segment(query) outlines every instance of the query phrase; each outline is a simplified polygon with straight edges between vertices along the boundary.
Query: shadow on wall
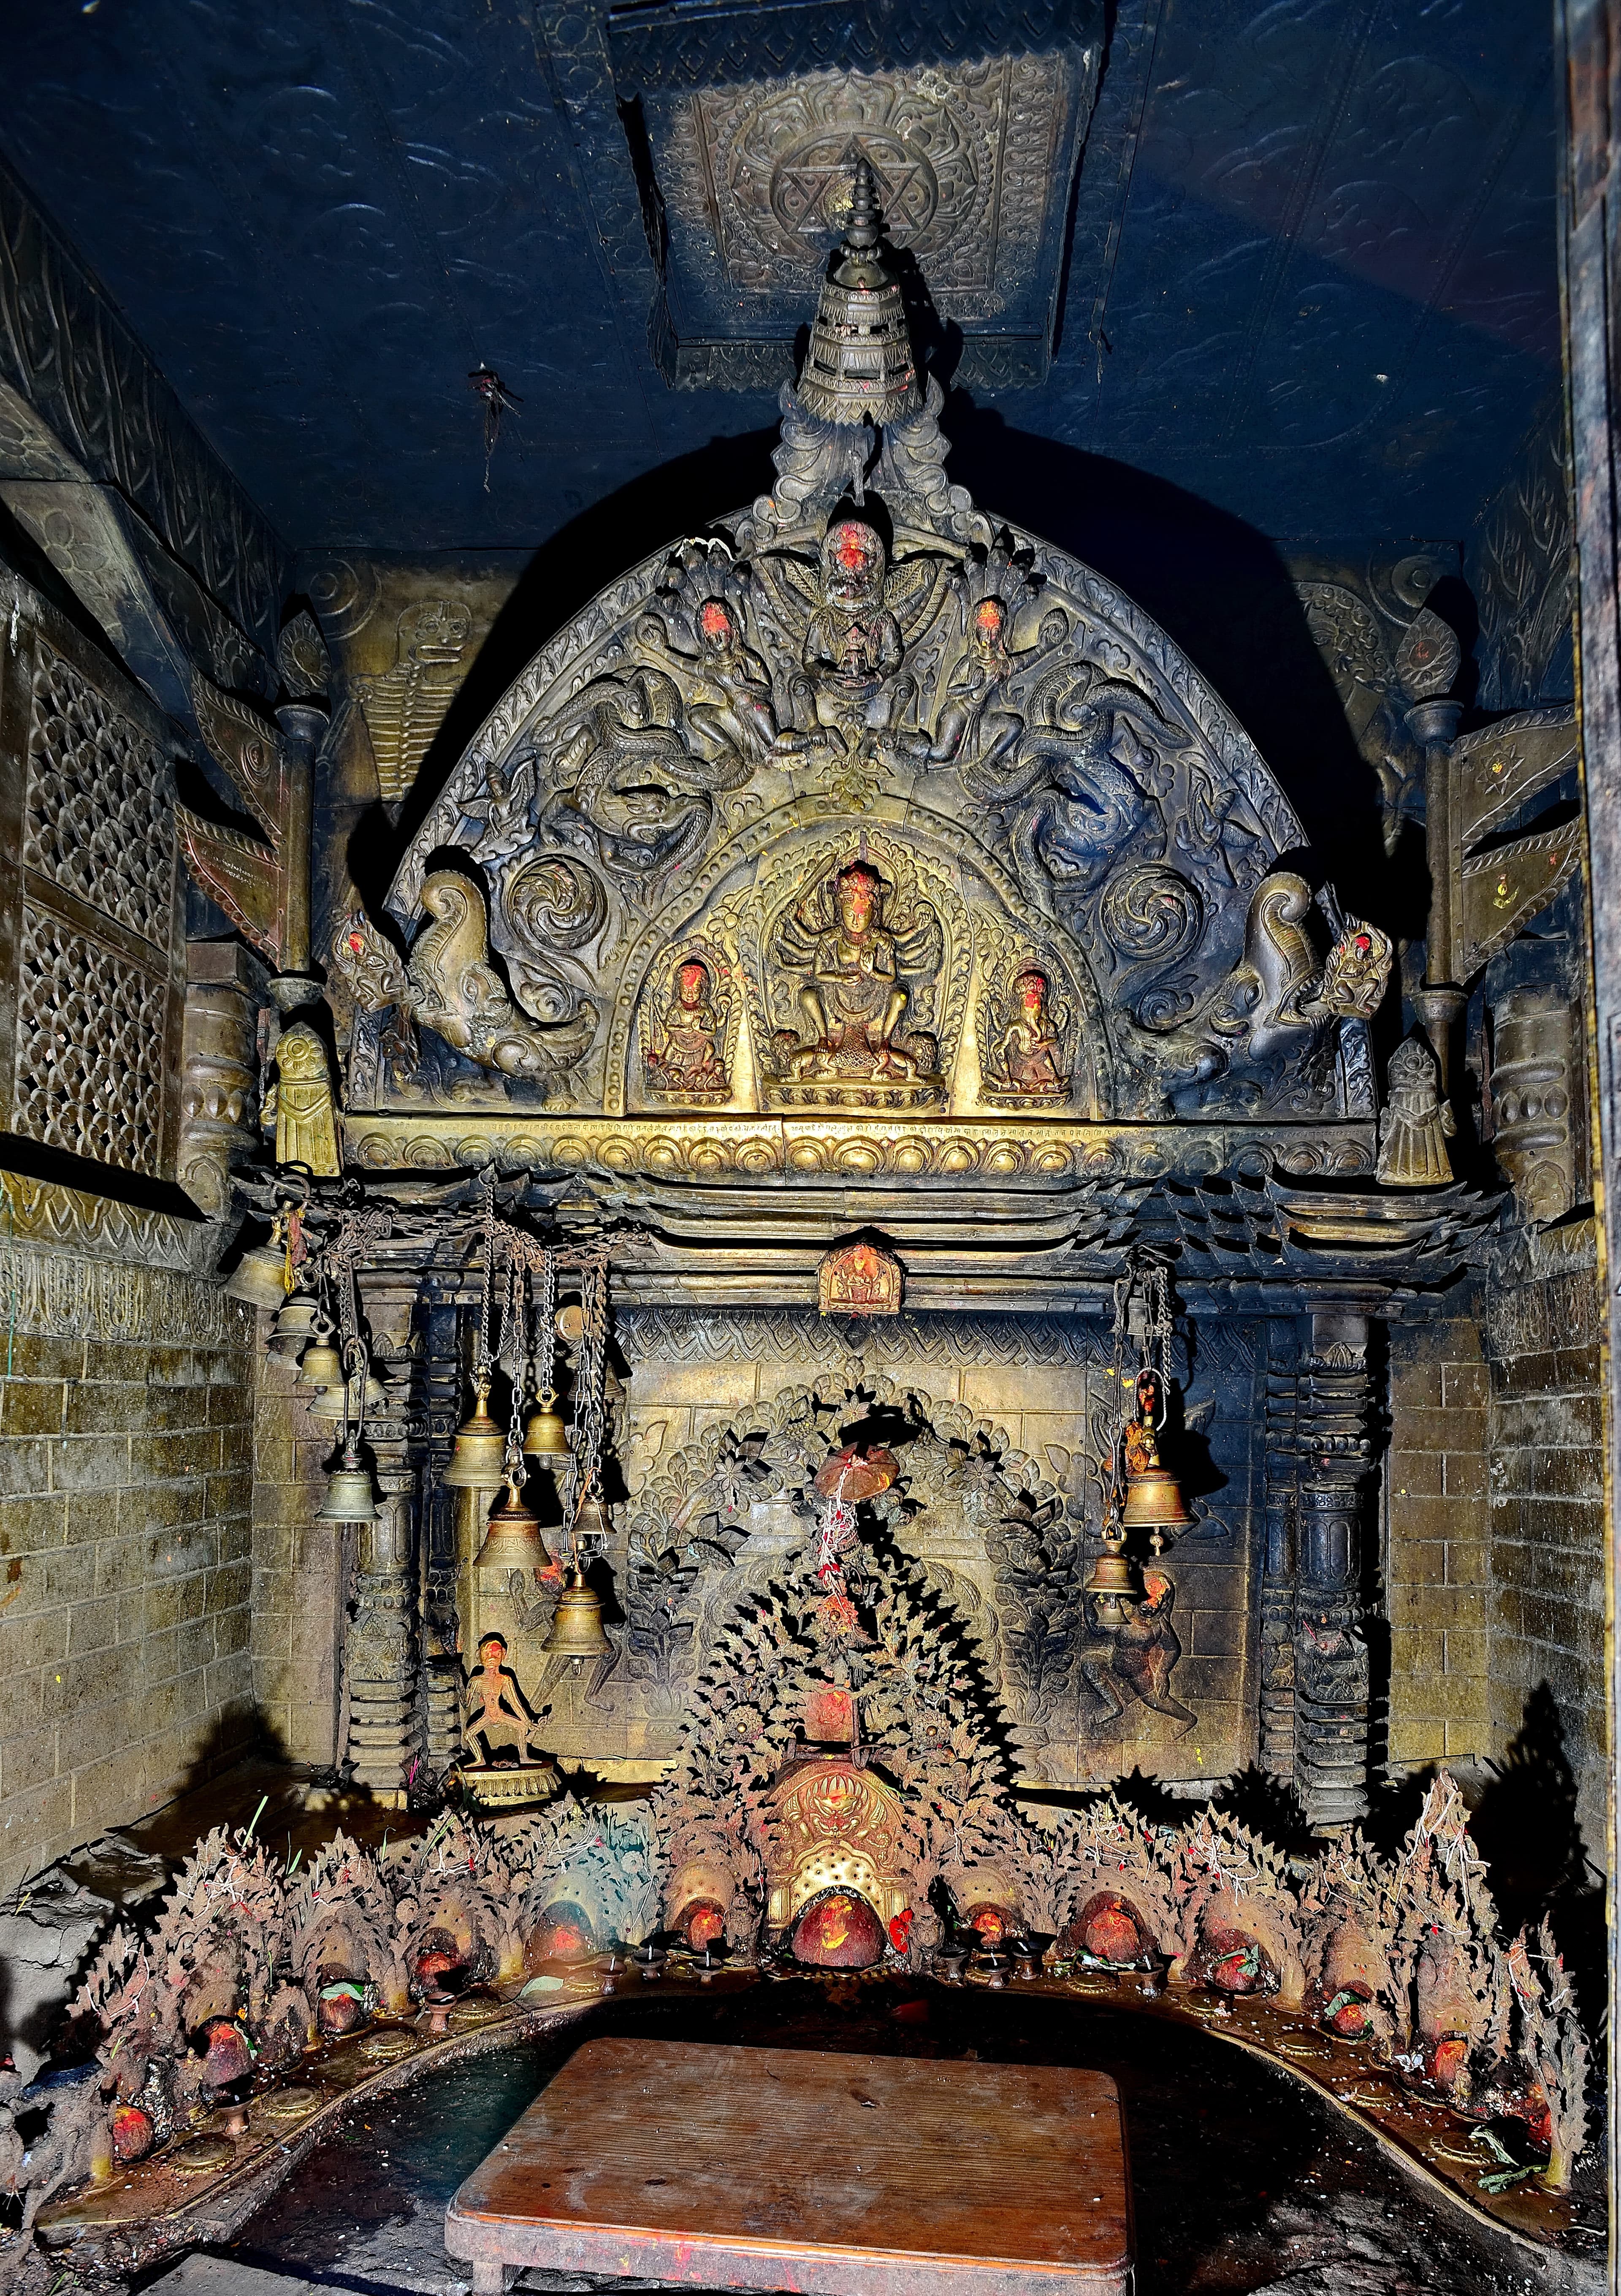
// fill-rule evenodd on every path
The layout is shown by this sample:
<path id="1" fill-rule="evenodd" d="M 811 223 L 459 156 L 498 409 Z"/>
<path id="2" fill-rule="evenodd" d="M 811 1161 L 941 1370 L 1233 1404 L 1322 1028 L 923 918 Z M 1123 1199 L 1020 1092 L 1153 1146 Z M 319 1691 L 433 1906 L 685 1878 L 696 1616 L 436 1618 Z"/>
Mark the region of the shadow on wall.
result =
<path id="1" fill-rule="evenodd" d="M 951 474 L 993 519 L 1003 517 L 1082 557 L 1138 603 L 1183 650 L 1248 732 L 1276 774 L 1349 906 L 1404 938 L 1421 930 L 1425 887 L 1392 868 L 1381 844 L 1375 777 L 1357 750 L 1279 550 L 1253 529 L 1198 497 L 1128 467 L 1011 428 L 1000 414 L 954 390 L 944 420 L 952 441 Z M 682 535 L 700 533 L 770 488 L 774 429 L 725 439 L 649 472 L 583 512 L 538 549 L 502 610 L 434 740 L 397 824 L 375 805 L 358 821 L 350 837 L 348 865 L 367 906 L 377 913 L 398 861 L 480 723 L 543 643 L 620 573 Z"/>

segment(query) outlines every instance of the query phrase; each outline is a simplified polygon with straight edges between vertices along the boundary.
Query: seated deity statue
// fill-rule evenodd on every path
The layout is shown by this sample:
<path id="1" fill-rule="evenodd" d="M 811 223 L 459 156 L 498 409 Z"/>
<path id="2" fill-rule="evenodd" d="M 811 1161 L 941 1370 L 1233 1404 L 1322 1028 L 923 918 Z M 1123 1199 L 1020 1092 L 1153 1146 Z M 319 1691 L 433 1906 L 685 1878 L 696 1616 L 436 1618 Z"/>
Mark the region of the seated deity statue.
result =
<path id="1" fill-rule="evenodd" d="M 684 720 L 690 738 L 697 746 L 728 767 L 715 783 L 720 788 L 736 787 L 772 750 L 778 734 L 769 672 L 762 657 L 745 640 L 737 612 L 725 599 L 704 597 L 692 621 L 699 644 L 695 653 L 675 644 L 662 616 L 651 612 L 638 624 L 637 636 L 643 647 L 684 673 L 691 689 Z"/>
<path id="2" fill-rule="evenodd" d="M 662 1095 L 712 1099 L 727 1095 L 729 1081 L 721 1046 L 725 1017 L 716 1003 L 710 971 L 700 957 L 688 957 L 675 966 L 658 1035 L 644 1055 L 651 1086 Z"/>
<path id="3" fill-rule="evenodd" d="M 896 937 L 882 923 L 881 880 L 875 870 L 858 861 L 840 872 L 837 882 L 837 922 L 816 937 L 809 975 L 796 999 L 810 1032 L 790 1055 L 790 1072 L 795 1078 L 841 1075 L 912 1082 L 919 1075 L 916 1062 L 892 1042 L 908 1005 L 908 992 L 897 964 Z"/>
<path id="4" fill-rule="evenodd" d="M 1061 1098 L 1068 1092 L 1068 1078 L 1062 1066 L 1062 1038 L 1047 1009 L 1049 985 L 1044 973 L 1031 968 L 1020 973 L 1014 983 L 1014 1004 L 998 1048 L 998 1082 L 1017 1094 Z"/>

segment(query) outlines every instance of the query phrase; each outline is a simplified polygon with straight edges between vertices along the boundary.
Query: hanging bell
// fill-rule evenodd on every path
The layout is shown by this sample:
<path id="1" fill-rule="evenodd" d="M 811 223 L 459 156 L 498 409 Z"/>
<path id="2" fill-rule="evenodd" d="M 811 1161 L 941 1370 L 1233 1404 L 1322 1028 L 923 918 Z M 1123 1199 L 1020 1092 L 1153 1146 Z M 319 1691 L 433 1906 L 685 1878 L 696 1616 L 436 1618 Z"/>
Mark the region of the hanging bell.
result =
<path id="1" fill-rule="evenodd" d="M 1127 1475 L 1124 1521 L 1126 1529 L 1181 1529 L 1188 1528 L 1192 1521 L 1175 1477 L 1158 1462 Z"/>
<path id="2" fill-rule="evenodd" d="M 317 1302 L 307 1293 L 295 1293 L 287 1296 L 279 1308 L 267 1345 L 270 1350 L 291 1361 L 295 1361 L 308 1341 L 314 1338 Z"/>
<path id="3" fill-rule="evenodd" d="M 475 1570 L 544 1571 L 552 1560 L 542 1538 L 538 1518 L 523 1504 L 516 1474 L 509 1475 L 501 1504 L 491 1512 L 485 1538 L 473 1560 Z"/>
<path id="4" fill-rule="evenodd" d="M 547 1389 L 528 1418 L 522 1446 L 524 1456 L 533 1458 L 552 1459 L 569 1456 L 570 1447 L 565 1423 L 557 1410 L 555 1396 Z"/>
<path id="5" fill-rule="evenodd" d="M 323 1387 L 307 1406 L 311 1418 L 340 1423 L 346 1421 L 358 1424 L 362 1416 L 362 1384 L 352 1375 L 346 1385 L 340 1383 Z M 387 1407 L 387 1397 L 380 1382 L 368 1373 L 364 1384 L 364 1416 L 369 1420 Z"/>
<path id="6" fill-rule="evenodd" d="M 283 1250 L 268 1243 L 258 1245 L 244 1252 L 236 1268 L 222 1285 L 226 1295 L 257 1308 L 279 1307 L 286 1298 L 286 1260 Z"/>
<path id="7" fill-rule="evenodd" d="M 326 1495 L 315 1520 L 329 1522 L 366 1524 L 377 1520 L 371 1475 L 360 1464 L 353 1443 L 346 1446 L 340 1464 L 329 1476 Z"/>
<path id="8" fill-rule="evenodd" d="M 612 1647 L 603 1631 L 601 1600 L 585 1583 L 582 1571 L 577 1565 L 570 1569 L 568 1582 L 560 1595 L 542 1652 L 547 1657 L 582 1660 L 594 1660 L 610 1652 Z"/>
<path id="9" fill-rule="evenodd" d="M 332 1340 L 332 1325 L 323 1318 L 318 1318 L 315 1325 L 315 1337 L 305 1350 L 299 1365 L 299 1380 L 301 1383 L 320 1388 L 343 1385 L 345 1374 L 341 1357 Z"/>
<path id="10" fill-rule="evenodd" d="M 1085 1592 L 1094 1599 L 1100 1625 L 1106 1629 L 1128 1623 L 1141 1599 L 1134 1579 L 1132 1567 L 1124 1552 L 1126 1532 L 1121 1523 L 1111 1517 L 1104 1525 L 1101 1533 L 1105 1551 L 1096 1558 L 1084 1583 Z"/>
<path id="11" fill-rule="evenodd" d="M 456 1432 L 450 1459 L 441 1480 L 446 1488 L 497 1490 L 504 1479 L 505 1436 L 487 1413 L 489 1384 L 487 1379 L 479 1384 L 474 1411 Z"/>
<path id="12" fill-rule="evenodd" d="M 611 1535 L 612 1526 L 608 1510 L 599 1492 L 594 1488 L 587 1490 L 579 1504 L 573 1528 L 576 1545 L 588 1540 L 604 1544 Z"/>

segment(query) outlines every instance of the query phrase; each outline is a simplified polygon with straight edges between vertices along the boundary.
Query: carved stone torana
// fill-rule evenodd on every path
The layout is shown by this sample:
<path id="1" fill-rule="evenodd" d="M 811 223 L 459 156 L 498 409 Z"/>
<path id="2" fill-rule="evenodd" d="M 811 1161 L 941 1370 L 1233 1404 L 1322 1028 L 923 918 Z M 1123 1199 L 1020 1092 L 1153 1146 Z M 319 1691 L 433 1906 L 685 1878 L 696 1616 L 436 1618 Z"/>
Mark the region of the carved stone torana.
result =
<path id="1" fill-rule="evenodd" d="M 790 387 L 772 496 L 625 576 L 543 651 L 496 707 L 411 843 L 388 903 L 408 943 L 428 901 L 443 901 L 444 851 L 459 848 L 485 897 L 490 969 L 501 965 L 512 1030 L 544 1034 L 548 1050 L 536 1069 L 484 1057 L 451 1032 L 448 1057 L 363 921 L 346 928 L 334 955 L 369 983 L 351 1056 L 350 1107 L 532 1105 L 531 1073 L 584 1117 L 650 1105 L 646 1056 L 682 951 L 699 940 L 740 955 L 747 1032 L 728 1077 L 733 1108 L 861 1107 L 896 1117 L 1017 1115 L 1031 1137 L 1068 1111 L 1138 1123 L 1206 1112 L 1281 1117 L 1322 1130 L 1367 1124 L 1364 1018 L 1379 988 L 1380 939 L 1359 927 L 1346 944 L 1338 909 L 1276 865 L 1302 834 L 1277 785 L 1232 720 L 1160 633 L 1093 572 L 1029 536 L 995 529 L 946 478 L 938 389 L 875 430 L 815 418 Z M 965 1022 L 977 939 L 1046 980 L 1042 1018 Z M 839 909 L 864 867 L 877 876 L 854 933 Z"/>
<path id="2" fill-rule="evenodd" d="M 1492 1007 L 1491 1116 L 1493 1152 L 1512 1182 L 1525 1218 L 1542 1225 L 1562 1218 L 1577 1202 L 1576 1181 L 1585 1085 L 1579 1064 L 1580 1011 L 1558 987 L 1529 987 L 1508 990 Z"/>

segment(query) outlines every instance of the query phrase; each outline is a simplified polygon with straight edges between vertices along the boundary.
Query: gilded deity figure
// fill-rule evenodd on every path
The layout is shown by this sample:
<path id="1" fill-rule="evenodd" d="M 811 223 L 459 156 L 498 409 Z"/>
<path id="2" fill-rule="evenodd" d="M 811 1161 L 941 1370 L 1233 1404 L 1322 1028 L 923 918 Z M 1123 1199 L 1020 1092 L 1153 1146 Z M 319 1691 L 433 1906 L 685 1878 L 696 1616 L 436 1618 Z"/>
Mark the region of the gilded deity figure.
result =
<path id="1" fill-rule="evenodd" d="M 1008 611 L 1002 599 L 988 595 L 976 605 L 969 622 L 967 651 L 951 673 L 933 735 L 918 734 L 907 746 L 917 761 L 927 766 L 974 765 L 991 770 L 1025 733 L 1025 718 L 1007 702 L 1007 684 L 1014 667 L 1008 645 Z"/>
<path id="2" fill-rule="evenodd" d="M 856 861 L 840 872 L 836 883 L 837 922 L 816 938 L 810 975 L 796 998 L 811 1034 L 790 1054 L 790 1073 L 797 1078 L 845 1074 L 903 1082 L 915 1081 L 918 1064 L 892 1041 L 908 1004 L 908 994 L 897 961 L 896 937 L 882 922 L 882 879 L 869 865 Z"/>
<path id="3" fill-rule="evenodd" d="M 726 1097 L 730 1084 L 721 1046 L 725 1014 L 716 1003 L 709 968 L 700 957 L 687 956 L 675 965 L 659 1031 L 659 1040 L 650 1046 L 644 1056 L 651 1086 L 663 1097 L 709 1100 Z"/>
<path id="4" fill-rule="evenodd" d="M 1048 1010 L 1049 983 L 1044 974 L 1032 967 L 1020 972 L 1015 980 L 1012 1009 L 997 1049 L 998 1082 L 1018 1095 L 1060 1099 L 1068 1094 L 1068 1078 L 1062 1065 L 1061 1036 Z"/>
<path id="5" fill-rule="evenodd" d="M 1388 1102 L 1379 1119 L 1378 1178 L 1387 1185 L 1420 1187 L 1446 1185 L 1453 1178 L 1446 1141 L 1457 1129 L 1453 1109 L 1440 1094 L 1437 1064 L 1429 1045 L 1416 1033 L 1399 1045 L 1391 1055 L 1388 1073 Z"/>

